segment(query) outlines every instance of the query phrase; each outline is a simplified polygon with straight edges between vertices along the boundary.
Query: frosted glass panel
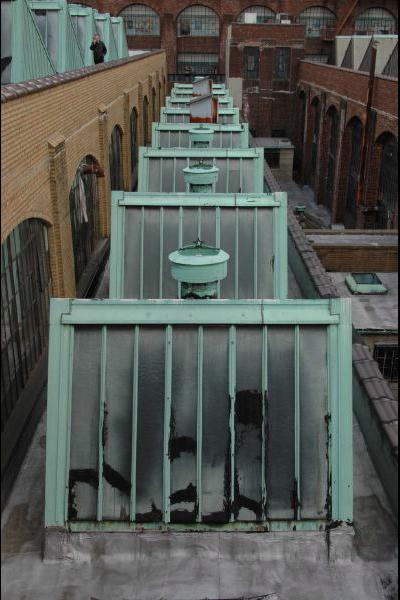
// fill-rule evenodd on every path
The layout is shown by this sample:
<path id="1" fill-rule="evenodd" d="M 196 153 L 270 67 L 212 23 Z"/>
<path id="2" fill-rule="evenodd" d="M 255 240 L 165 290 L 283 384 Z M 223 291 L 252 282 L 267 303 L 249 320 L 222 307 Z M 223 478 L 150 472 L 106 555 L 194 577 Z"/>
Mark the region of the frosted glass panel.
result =
<path id="1" fill-rule="evenodd" d="M 300 485 L 301 514 L 302 518 L 322 518 L 326 517 L 327 481 L 328 477 L 326 456 L 327 452 L 327 427 L 325 418 L 328 411 L 327 351 L 326 327 L 300 327 L 300 462 L 301 468 Z"/>
<path id="2" fill-rule="evenodd" d="M 255 212 L 254 209 L 246 209 L 242 208 L 238 211 L 239 221 L 239 232 L 238 271 L 239 294 L 239 298 L 243 299 L 255 297 L 254 292 L 254 216 Z"/>
<path id="3" fill-rule="evenodd" d="M 221 238 L 220 247 L 230 255 L 230 259 L 228 265 L 228 270 L 227 277 L 221 281 L 220 285 L 222 298 L 235 298 L 235 222 L 237 209 L 233 208 L 221 210 Z"/>
<path id="4" fill-rule="evenodd" d="M 100 390 L 100 365 L 101 331 L 99 327 L 83 327 L 75 327 L 74 338 L 74 350 L 72 396 L 71 429 L 69 486 L 69 520 L 92 520 L 96 518 L 97 510 L 99 426 Z"/>
<path id="5" fill-rule="evenodd" d="M 274 298 L 274 275 L 272 263 L 272 259 L 274 252 L 273 210 L 273 209 L 255 209 L 257 213 L 257 261 L 258 265 L 257 286 L 257 298 Z"/>
<path id="6" fill-rule="evenodd" d="M 132 411 L 133 365 L 134 330 L 123 326 L 108 327 L 107 343 L 106 390 L 103 433 L 104 447 L 103 482 L 103 518 L 113 520 L 129 520 L 131 481 L 131 457 Z"/>
<path id="7" fill-rule="evenodd" d="M 235 516 L 236 520 L 253 521 L 262 519 L 262 501 L 261 486 L 262 466 L 261 462 L 262 452 L 262 426 L 263 400 L 261 375 L 262 347 L 262 328 L 250 327 L 237 328 L 236 345 L 236 371 L 235 428 L 235 475 L 236 479 L 235 510 Z"/>
<path id="8" fill-rule="evenodd" d="M 156 522 L 162 520 L 163 480 L 163 434 L 164 412 L 164 349 L 165 329 L 161 327 L 140 327 L 139 350 L 138 393 L 138 418 L 137 427 L 138 431 L 137 446 L 137 467 L 136 522 Z"/>
<path id="9" fill-rule="evenodd" d="M 142 208 L 125 208 L 125 237 L 124 260 L 124 298 L 139 298 L 140 282 L 140 262 L 141 240 Z"/>
<path id="10" fill-rule="evenodd" d="M 169 448 L 169 455 L 171 462 L 171 522 L 195 522 L 197 505 L 197 473 L 196 469 L 197 441 L 197 327 L 175 327 L 173 335 L 172 396 Z"/>
<path id="11" fill-rule="evenodd" d="M 145 208 L 144 233 L 144 242 L 143 249 L 144 255 L 143 259 L 144 265 L 144 298 L 152 298 L 154 299 L 159 297 L 159 283 L 160 261 L 160 212 L 159 208 Z"/>
<path id="12" fill-rule="evenodd" d="M 168 258 L 169 254 L 179 248 L 179 207 L 175 208 L 167 208 L 161 209 L 163 213 L 163 277 L 162 298 L 178 298 L 178 285 L 175 279 L 172 278 L 171 271 L 171 263 Z M 153 273 L 153 277 L 156 277 L 156 273 Z"/>
<path id="13" fill-rule="evenodd" d="M 292 493 L 294 486 L 294 329 L 290 327 L 276 326 L 269 326 L 268 331 L 268 362 L 267 435 L 267 475 L 268 517 L 273 518 L 289 519 L 294 517 L 294 511 L 292 507 Z"/>
<path id="14" fill-rule="evenodd" d="M 203 398 L 202 475 L 202 501 L 203 507 L 202 522 L 223 523 L 229 521 L 230 511 L 230 482 L 231 478 L 230 467 L 229 400 L 228 367 L 228 329 L 224 328 L 204 328 Z"/>

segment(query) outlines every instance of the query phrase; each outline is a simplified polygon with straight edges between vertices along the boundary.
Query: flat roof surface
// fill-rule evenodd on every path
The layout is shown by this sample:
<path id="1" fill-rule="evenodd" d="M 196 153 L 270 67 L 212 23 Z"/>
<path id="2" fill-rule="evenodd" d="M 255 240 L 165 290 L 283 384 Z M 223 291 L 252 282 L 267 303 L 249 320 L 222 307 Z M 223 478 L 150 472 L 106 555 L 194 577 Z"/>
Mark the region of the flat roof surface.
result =
<path id="1" fill-rule="evenodd" d="M 376 273 L 389 292 L 383 295 L 356 295 L 352 294 L 345 283 L 345 277 L 351 273 L 337 272 L 328 272 L 338 290 L 341 297 L 352 297 L 352 315 L 354 327 L 359 330 L 378 330 L 376 331 L 388 330 L 397 331 L 398 327 L 398 273 Z"/>
<path id="2" fill-rule="evenodd" d="M 329 245 L 336 246 L 338 245 L 349 246 L 353 245 L 358 246 L 371 246 L 375 247 L 386 246 L 397 246 L 398 242 L 398 235 L 360 234 L 332 233 L 326 232 L 328 233 L 320 233 L 316 234 L 308 233 L 307 237 L 310 242 L 319 245 Z"/>

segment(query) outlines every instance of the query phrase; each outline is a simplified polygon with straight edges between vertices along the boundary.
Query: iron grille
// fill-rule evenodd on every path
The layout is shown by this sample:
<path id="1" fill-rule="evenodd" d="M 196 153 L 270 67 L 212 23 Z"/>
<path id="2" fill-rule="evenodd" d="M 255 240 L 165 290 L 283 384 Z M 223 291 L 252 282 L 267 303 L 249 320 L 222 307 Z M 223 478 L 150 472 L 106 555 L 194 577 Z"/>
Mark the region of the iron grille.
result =
<path id="1" fill-rule="evenodd" d="M 212 37 L 219 37 L 219 19 L 217 14 L 211 9 L 202 5 L 195 5 L 184 9 L 180 14 L 177 20 L 177 33 L 178 37 L 185 37 L 189 36 L 193 37 L 197 36 Z"/>
<path id="2" fill-rule="evenodd" d="M 219 55 L 210 53 L 179 53 L 177 57 L 177 66 L 178 74 L 186 74 L 191 77 L 198 75 L 207 75 L 210 73 L 215 73 L 217 71 L 219 59 Z"/>
<path id="3" fill-rule="evenodd" d="M 386 380 L 393 382 L 398 382 L 398 344 L 378 343 L 374 345 L 373 357 L 376 361 L 382 374 Z"/>
<path id="4" fill-rule="evenodd" d="M 258 79 L 259 77 L 260 51 L 259 47 L 251 47 L 244 47 L 243 59 L 244 57 L 243 77 L 247 79 Z"/>
<path id="5" fill-rule="evenodd" d="M 291 48 L 279 47 L 275 49 L 275 79 L 285 80 L 289 79 L 290 72 L 290 68 Z"/>
<path id="6" fill-rule="evenodd" d="M 112 132 L 109 145 L 109 153 L 110 175 L 111 190 L 118 190 L 123 189 L 122 166 L 122 147 L 121 149 L 122 142 L 121 137 L 122 137 L 120 128 L 117 126 L 115 126 Z"/>
<path id="7" fill-rule="evenodd" d="M 355 29 L 358 34 L 378 33 L 385 34 L 394 34 L 397 29 L 397 25 L 396 20 L 390 12 L 382 8 L 370 8 L 361 13 L 355 20 Z"/>
<path id="8" fill-rule="evenodd" d="M 297 20 L 298 22 L 305 25 L 306 37 L 321 37 L 322 33 L 333 29 L 336 22 L 336 15 L 328 9 L 323 7 L 311 7 L 301 12 Z"/>
<path id="9" fill-rule="evenodd" d="M 123 9 L 118 15 L 123 18 L 127 36 L 160 36 L 160 20 L 158 14 L 148 6 L 137 4 L 133 4 Z"/>
<path id="10" fill-rule="evenodd" d="M 95 159 L 90 156 L 86 156 L 81 163 L 77 171 L 72 184 L 69 197 L 73 248 L 74 255 L 75 275 L 75 281 L 78 282 L 87 264 L 99 238 L 99 209 L 97 176 L 92 172 L 90 172 L 92 167 L 96 165 Z"/>
<path id="11" fill-rule="evenodd" d="M 2 244 L 1 253 L 1 387 L 1 430 L 3 431 L 34 368 L 37 364 L 48 344 L 48 322 L 49 300 L 51 293 L 51 280 L 46 226 L 40 220 L 30 219 L 19 224 Z"/>
<path id="12" fill-rule="evenodd" d="M 275 22 L 276 16 L 274 12 L 267 7 L 259 6 L 250 6 L 240 13 L 236 21 L 240 23 L 245 23 L 245 15 L 250 14 L 256 14 L 256 23 L 259 24 L 271 22 Z"/>

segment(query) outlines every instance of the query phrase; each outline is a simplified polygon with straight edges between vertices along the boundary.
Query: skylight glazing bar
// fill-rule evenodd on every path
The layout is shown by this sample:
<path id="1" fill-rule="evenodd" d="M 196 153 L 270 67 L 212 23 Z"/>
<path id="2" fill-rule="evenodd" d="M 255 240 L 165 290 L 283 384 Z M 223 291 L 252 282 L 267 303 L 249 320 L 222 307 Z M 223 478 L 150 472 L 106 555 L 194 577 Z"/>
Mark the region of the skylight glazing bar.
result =
<path id="1" fill-rule="evenodd" d="M 216 230 L 215 234 L 216 242 L 216 247 L 220 249 L 221 243 L 221 211 L 220 207 L 216 207 L 215 212 L 215 220 Z M 219 280 L 217 286 L 217 290 L 218 298 L 220 298 L 221 291 L 220 293 L 221 286 L 220 282 Z"/>
<path id="2" fill-rule="evenodd" d="M 203 326 L 198 326 L 197 351 L 198 358 L 197 359 L 197 421 L 196 425 L 197 429 L 197 435 L 196 442 L 197 446 L 196 453 L 197 487 L 197 522 L 202 522 L 202 440 L 203 430 L 202 417 L 203 405 L 202 401 L 203 397 Z"/>
<path id="3" fill-rule="evenodd" d="M 160 170 L 159 168 L 160 174 L 160 183 L 159 192 L 162 192 L 163 186 L 163 166 L 164 160 L 162 156 L 160 159 Z"/>
<path id="4" fill-rule="evenodd" d="M 234 266 L 235 272 L 234 271 L 235 283 L 235 299 L 238 299 L 239 295 L 239 208 L 235 208 L 235 262 Z"/>
<path id="5" fill-rule="evenodd" d="M 294 448 L 295 458 L 294 464 L 295 474 L 294 472 L 295 481 L 293 497 L 295 520 L 301 520 L 301 506 L 300 501 L 301 495 L 300 464 L 300 333 L 299 326 L 296 324 L 294 334 L 294 367 L 295 371 L 294 376 L 294 412 L 295 426 L 294 431 L 295 439 Z"/>
<path id="6" fill-rule="evenodd" d="M 228 193 L 229 189 L 230 170 L 230 159 L 228 158 L 227 157 L 226 175 L 226 193 Z"/>
<path id="7" fill-rule="evenodd" d="M 258 279 L 258 210 L 259 209 L 255 208 L 253 214 L 254 223 L 253 236 L 253 270 L 254 284 L 253 282 L 254 290 L 254 298 L 258 298 L 258 285 L 257 287 Z"/>
<path id="8" fill-rule="evenodd" d="M 172 326 L 168 325 L 165 331 L 165 386 L 164 409 L 164 444 L 163 467 L 163 507 L 164 523 L 170 523 L 170 507 L 171 473 L 171 466 L 169 454 L 169 444 L 171 425 L 172 384 Z"/>
<path id="9" fill-rule="evenodd" d="M 164 259 L 163 261 L 164 247 L 164 208 L 160 206 L 160 240 L 159 253 L 160 251 L 159 258 L 159 298 L 162 299 L 163 295 L 163 267 Z"/>
<path id="10" fill-rule="evenodd" d="M 183 211 L 183 206 L 179 206 L 179 221 L 178 242 L 178 248 L 182 248 L 183 246 L 183 220 L 184 216 Z M 179 280 L 178 285 L 178 297 L 180 300 L 181 296 L 181 283 Z"/>
<path id="11" fill-rule="evenodd" d="M 142 207 L 141 212 L 141 219 L 140 242 L 140 284 L 139 291 L 140 289 L 139 295 L 140 299 L 143 299 L 144 289 L 144 233 L 145 213 L 145 209 L 146 208 Z"/>
<path id="12" fill-rule="evenodd" d="M 235 520 L 234 509 L 236 501 L 235 494 L 235 454 L 236 450 L 235 429 L 235 414 L 236 382 L 236 327 L 232 325 L 229 329 L 229 387 L 230 409 L 229 421 L 230 439 L 230 521 L 233 522 Z"/>
<path id="13" fill-rule="evenodd" d="M 197 216 L 197 236 L 201 241 L 202 229 L 202 216 L 201 207 L 198 207 Z"/>
<path id="14" fill-rule="evenodd" d="M 137 461 L 137 444 L 138 422 L 137 418 L 138 412 L 138 379 L 139 357 L 139 343 L 140 327 L 136 325 L 134 328 L 134 349 L 133 372 L 132 401 L 132 426 L 131 449 L 131 484 L 130 507 L 130 521 L 133 522 L 136 520 L 136 483 Z"/>
<path id="15" fill-rule="evenodd" d="M 261 371 L 262 383 L 262 427 L 261 431 L 262 435 L 261 462 L 261 493 L 262 503 L 263 519 L 266 519 L 268 513 L 267 506 L 268 502 L 267 489 L 267 478 L 266 473 L 267 459 L 267 455 L 266 451 L 267 445 L 268 394 L 268 327 L 264 326 L 262 330 L 262 366 Z"/>
<path id="16" fill-rule="evenodd" d="M 103 472 L 104 450 L 105 437 L 104 424 L 104 414 L 106 398 L 106 372 L 107 350 L 107 327 L 103 326 L 101 330 L 101 344 L 100 367 L 100 395 L 98 441 L 98 483 L 97 506 L 97 521 L 103 521 Z"/>

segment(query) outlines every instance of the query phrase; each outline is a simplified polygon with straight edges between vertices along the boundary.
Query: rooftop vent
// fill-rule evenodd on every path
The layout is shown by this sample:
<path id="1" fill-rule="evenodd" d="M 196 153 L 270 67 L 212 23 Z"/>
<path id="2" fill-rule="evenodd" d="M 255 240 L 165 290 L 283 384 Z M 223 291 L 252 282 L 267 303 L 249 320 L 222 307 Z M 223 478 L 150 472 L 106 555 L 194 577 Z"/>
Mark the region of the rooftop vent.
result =
<path id="1" fill-rule="evenodd" d="M 214 129 L 203 125 L 200 125 L 189 130 L 189 134 L 191 145 L 191 147 L 200 148 L 209 148 L 211 147 L 214 131 Z"/>
<path id="2" fill-rule="evenodd" d="M 172 277 L 181 283 L 181 298 L 186 299 L 216 299 L 218 296 L 218 283 L 227 276 L 227 263 L 229 259 L 229 254 L 222 250 L 209 245 L 198 239 L 198 240 L 173 252 L 169 255 L 169 259 L 172 264 L 171 271 Z"/>
<path id="3" fill-rule="evenodd" d="M 189 185 L 189 189 L 190 193 L 196 193 L 207 194 L 213 192 L 213 187 L 217 181 L 219 172 L 219 168 L 211 164 L 204 163 L 203 160 L 199 162 L 183 169 L 185 183 Z"/>
<path id="4" fill-rule="evenodd" d="M 387 289 L 382 283 L 376 273 L 352 273 L 346 277 L 345 282 L 350 291 L 354 294 L 383 294 L 387 293 Z"/>

